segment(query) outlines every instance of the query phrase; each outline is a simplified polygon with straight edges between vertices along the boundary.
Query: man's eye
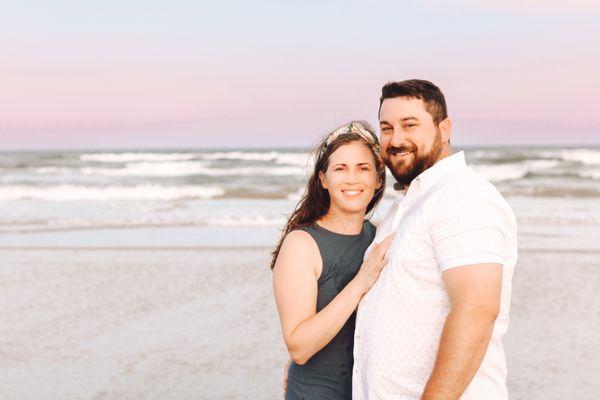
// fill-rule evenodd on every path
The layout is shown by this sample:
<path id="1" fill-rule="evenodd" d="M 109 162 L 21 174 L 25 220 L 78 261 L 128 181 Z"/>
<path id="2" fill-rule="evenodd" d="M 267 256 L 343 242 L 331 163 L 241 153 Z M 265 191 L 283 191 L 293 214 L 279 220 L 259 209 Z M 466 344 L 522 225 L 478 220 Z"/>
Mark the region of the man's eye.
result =
<path id="1" fill-rule="evenodd" d="M 382 132 L 386 132 L 391 130 L 391 128 L 389 127 L 385 127 L 381 129 Z"/>
<path id="2" fill-rule="evenodd" d="M 406 123 L 405 128 L 411 128 L 417 125 L 415 124 L 407 124 Z"/>
<path id="3" fill-rule="evenodd" d="M 333 170 L 335 171 L 341 171 L 344 169 L 340 167 L 338 167 Z"/>

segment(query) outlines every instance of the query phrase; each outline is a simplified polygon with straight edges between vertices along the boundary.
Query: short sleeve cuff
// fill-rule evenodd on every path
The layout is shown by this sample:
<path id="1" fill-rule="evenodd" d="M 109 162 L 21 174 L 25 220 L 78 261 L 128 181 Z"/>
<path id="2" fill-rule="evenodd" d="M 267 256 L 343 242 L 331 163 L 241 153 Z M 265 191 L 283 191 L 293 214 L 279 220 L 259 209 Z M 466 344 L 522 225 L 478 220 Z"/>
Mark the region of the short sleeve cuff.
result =
<path id="1" fill-rule="evenodd" d="M 501 255 L 490 253 L 475 253 L 466 255 L 462 255 L 458 257 L 448 258 L 443 260 L 439 260 L 438 263 L 439 267 L 442 272 L 454 268 L 468 265 L 481 264 L 498 264 L 503 265 L 505 261 Z"/>

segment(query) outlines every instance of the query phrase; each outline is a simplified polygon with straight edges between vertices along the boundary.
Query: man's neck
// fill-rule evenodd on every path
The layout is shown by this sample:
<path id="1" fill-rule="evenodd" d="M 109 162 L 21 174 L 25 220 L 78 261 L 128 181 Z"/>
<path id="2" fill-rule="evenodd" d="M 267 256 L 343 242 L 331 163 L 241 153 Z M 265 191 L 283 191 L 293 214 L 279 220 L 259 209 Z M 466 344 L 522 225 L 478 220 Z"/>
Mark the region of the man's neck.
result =
<path id="1" fill-rule="evenodd" d="M 448 144 L 444 144 L 442 150 L 442 152 L 439 159 L 438 158 L 438 162 L 443 159 L 451 155 L 452 153 L 452 149 L 450 145 Z"/>
<path id="2" fill-rule="evenodd" d="M 438 162 L 452 155 L 452 150 L 449 144 L 444 144 L 440 156 L 434 164 L 424 171 L 422 172 L 424 172 L 436 165 Z M 402 191 L 405 195 L 410 185 L 411 184 L 401 184 L 397 182 L 393 185 L 395 191 Z"/>

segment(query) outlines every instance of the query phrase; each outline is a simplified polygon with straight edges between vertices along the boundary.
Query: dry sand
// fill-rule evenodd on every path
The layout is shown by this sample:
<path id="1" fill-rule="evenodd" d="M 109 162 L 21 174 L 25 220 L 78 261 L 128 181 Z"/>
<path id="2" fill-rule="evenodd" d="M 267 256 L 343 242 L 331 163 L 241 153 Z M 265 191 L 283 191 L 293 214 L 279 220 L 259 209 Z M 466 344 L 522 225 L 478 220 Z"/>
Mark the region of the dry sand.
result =
<path id="1" fill-rule="evenodd" d="M 282 368 L 287 358 L 282 342 L 271 288 L 268 249 L 4 249 L 0 252 L 0 398 L 17 400 L 116 399 L 280 399 Z M 600 325 L 600 252 L 521 251 L 514 279 L 511 325 L 505 341 L 509 367 L 509 391 L 513 400 L 597 399 L 599 394 L 600 342 L 597 332 Z"/>

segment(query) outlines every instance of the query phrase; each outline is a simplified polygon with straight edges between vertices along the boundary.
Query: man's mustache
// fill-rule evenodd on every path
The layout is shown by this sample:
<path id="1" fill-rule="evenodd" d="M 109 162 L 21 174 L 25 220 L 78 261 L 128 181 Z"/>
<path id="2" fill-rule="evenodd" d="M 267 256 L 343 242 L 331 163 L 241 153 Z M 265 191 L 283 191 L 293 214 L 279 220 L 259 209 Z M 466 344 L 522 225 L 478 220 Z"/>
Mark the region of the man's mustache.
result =
<path id="1" fill-rule="evenodd" d="M 413 152 L 415 149 L 415 147 L 409 146 L 401 146 L 399 147 L 392 146 L 388 147 L 387 152 L 390 155 L 395 155 L 404 153 L 409 152 Z"/>

